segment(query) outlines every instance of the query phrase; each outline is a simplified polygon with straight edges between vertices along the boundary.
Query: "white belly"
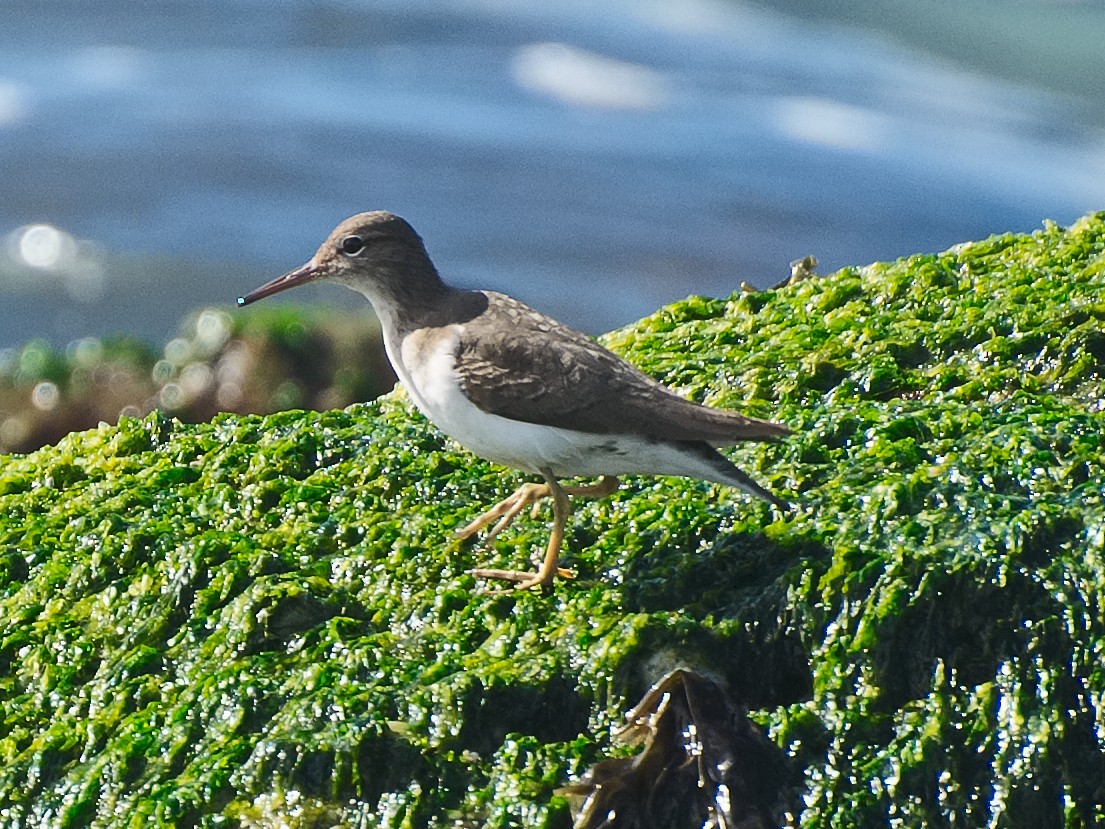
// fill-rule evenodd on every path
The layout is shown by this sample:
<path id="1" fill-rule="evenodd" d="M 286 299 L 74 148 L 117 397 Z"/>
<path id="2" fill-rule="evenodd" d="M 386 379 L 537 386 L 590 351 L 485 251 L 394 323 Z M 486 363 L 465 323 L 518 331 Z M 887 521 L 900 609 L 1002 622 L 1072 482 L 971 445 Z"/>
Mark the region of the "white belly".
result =
<path id="1" fill-rule="evenodd" d="M 674 446 L 633 435 L 604 435 L 575 432 L 561 428 L 516 421 L 483 411 L 465 396 L 453 366 L 460 333 L 458 325 L 449 336 L 438 337 L 432 349 L 419 348 L 414 335 L 406 337 L 395 355 L 392 343 L 386 343 L 393 366 L 415 404 L 431 422 L 470 451 L 495 463 L 536 474 L 547 468 L 558 477 L 634 474 L 681 475 L 726 483 L 710 465 Z"/>

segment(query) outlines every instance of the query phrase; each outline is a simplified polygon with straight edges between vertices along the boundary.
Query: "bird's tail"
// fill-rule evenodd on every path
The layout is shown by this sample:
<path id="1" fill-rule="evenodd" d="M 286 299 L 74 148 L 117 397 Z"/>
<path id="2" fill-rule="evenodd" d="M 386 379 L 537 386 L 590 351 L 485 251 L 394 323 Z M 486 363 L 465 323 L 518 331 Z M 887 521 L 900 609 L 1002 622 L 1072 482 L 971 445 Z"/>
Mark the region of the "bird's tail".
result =
<path id="1" fill-rule="evenodd" d="M 709 478 L 715 482 L 735 487 L 770 503 L 783 510 L 789 509 L 789 503 L 778 497 L 758 483 L 709 444 L 704 442 L 688 448 L 695 448 L 699 457 L 712 473 Z"/>
<path id="2" fill-rule="evenodd" d="M 776 441 L 792 433 L 788 427 L 780 423 L 748 417 L 732 410 L 716 409 L 705 409 L 709 414 L 709 424 L 700 430 L 711 433 L 705 438 L 714 446 L 730 446 L 743 441 Z"/>

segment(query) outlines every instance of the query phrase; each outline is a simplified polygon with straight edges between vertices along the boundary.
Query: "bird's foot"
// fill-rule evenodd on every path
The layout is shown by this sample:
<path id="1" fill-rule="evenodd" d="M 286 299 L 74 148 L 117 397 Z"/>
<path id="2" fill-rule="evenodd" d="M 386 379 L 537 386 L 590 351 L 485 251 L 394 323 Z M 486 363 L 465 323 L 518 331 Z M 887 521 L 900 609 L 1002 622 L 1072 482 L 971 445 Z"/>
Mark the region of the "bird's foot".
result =
<path id="1" fill-rule="evenodd" d="M 529 506 L 535 516 L 541 499 L 552 497 L 554 504 L 554 524 L 545 555 L 536 572 L 483 568 L 468 571 L 478 578 L 495 579 L 517 582 L 515 589 L 523 590 L 535 587 L 549 588 L 556 577 L 574 578 L 574 572 L 557 566 L 569 510 L 569 495 L 597 498 L 611 494 L 620 485 L 616 476 L 605 476 L 596 484 L 562 487 L 549 469 L 542 469 L 546 481 L 542 484 L 528 483 L 521 486 L 511 496 L 497 504 L 456 533 L 460 538 L 467 538 L 496 521 L 487 538 L 492 539 Z"/>
<path id="2" fill-rule="evenodd" d="M 479 568 L 468 571 L 470 574 L 478 578 L 517 582 L 513 590 L 525 590 L 535 587 L 547 588 L 552 586 L 553 581 L 557 576 L 570 579 L 575 577 L 575 573 L 569 569 L 557 567 L 546 572 L 530 572 L 514 570 L 487 568 Z M 486 591 L 492 593 L 507 592 L 511 591 Z"/>
<path id="3" fill-rule="evenodd" d="M 529 506 L 535 515 L 541 500 L 551 496 L 552 492 L 548 484 L 526 483 L 521 486 L 510 496 L 483 513 L 455 534 L 461 539 L 468 538 L 494 522 L 494 526 L 487 535 L 487 540 L 492 539 L 512 523 L 515 518 Z M 549 587 L 557 575 L 567 578 L 575 577 L 573 572 L 562 568 L 541 568 L 536 572 L 488 568 L 480 568 L 469 571 L 475 578 L 494 579 L 517 582 L 515 589 L 523 590 L 535 587 Z"/>

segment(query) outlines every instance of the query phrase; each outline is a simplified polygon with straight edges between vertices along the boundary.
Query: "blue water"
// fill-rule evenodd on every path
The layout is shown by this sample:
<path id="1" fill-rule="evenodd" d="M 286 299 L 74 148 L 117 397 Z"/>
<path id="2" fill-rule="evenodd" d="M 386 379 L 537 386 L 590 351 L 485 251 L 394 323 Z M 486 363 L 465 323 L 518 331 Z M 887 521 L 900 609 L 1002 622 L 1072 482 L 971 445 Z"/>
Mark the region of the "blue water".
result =
<path id="1" fill-rule="evenodd" d="M 0 258 L 0 348 L 40 335 L 61 343 L 82 335 L 124 331 L 162 341 L 191 307 L 230 303 L 244 290 L 307 259 L 336 222 L 359 210 L 388 208 L 414 223 L 447 281 L 507 291 L 593 333 L 618 326 L 690 293 L 727 295 L 743 281 L 763 286 L 784 278 L 790 260 L 813 253 L 824 271 L 951 245 L 997 232 L 1032 230 L 1046 217 L 1065 223 L 1105 204 L 1105 142 L 1078 102 L 979 76 L 858 31 L 810 23 L 723 0 L 670 3 L 624 0 L 600 3 L 417 2 L 222 0 L 215 2 L 83 3 L 7 0 L 0 15 L 0 232 L 9 242 Z M 95 262 L 91 278 L 19 262 L 21 227 L 45 222 L 81 242 L 72 257 Z M 332 303 L 361 303 L 341 289 L 321 285 L 300 295 Z"/>

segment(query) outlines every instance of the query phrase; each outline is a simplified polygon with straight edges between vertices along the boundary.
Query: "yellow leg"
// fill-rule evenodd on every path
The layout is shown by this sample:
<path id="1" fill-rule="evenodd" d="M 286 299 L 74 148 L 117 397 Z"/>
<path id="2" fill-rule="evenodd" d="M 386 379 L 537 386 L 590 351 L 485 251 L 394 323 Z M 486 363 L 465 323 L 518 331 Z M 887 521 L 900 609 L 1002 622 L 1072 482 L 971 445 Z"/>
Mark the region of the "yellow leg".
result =
<path id="1" fill-rule="evenodd" d="M 487 540 L 492 539 L 508 526 L 528 505 L 536 509 L 540 501 L 551 494 L 548 484 L 525 483 L 510 496 L 483 513 L 463 528 L 455 532 L 458 537 L 464 539 L 472 536 L 493 522 L 497 522 L 492 530 L 488 533 Z"/>
<path id="2" fill-rule="evenodd" d="M 536 573 L 512 570 L 477 569 L 470 572 L 477 577 L 500 579 L 519 582 L 517 590 L 538 586 L 549 586 L 557 575 L 567 578 L 575 576 L 571 571 L 558 567 L 559 556 L 570 511 L 569 495 L 595 498 L 604 497 L 614 492 L 620 485 L 616 476 L 604 476 L 597 484 L 562 487 L 549 469 L 541 469 L 545 484 L 525 484 L 509 497 L 478 517 L 456 534 L 462 538 L 467 538 L 492 522 L 497 522 L 487 537 L 492 538 L 508 525 L 528 506 L 532 506 L 534 514 L 541 499 L 551 496 L 554 508 L 554 523 L 543 561 Z"/>
<path id="3" fill-rule="evenodd" d="M 567 495 L 572 496 L 594 498 L 596 499 L 608 496 L 617 490 L 620 484 L 618 477 L 614 476 L 603 476 L 598 483 L 585 485 L 576 485 L 563 488 Z"/>
<path id="4" fill-rule="evenodd" d="M 532 516 L 536 517 L 539 502 L 552 494 L 548 482 L 543 484 L 527 483 L 522 485 L 511 495 L 483 513 L 455 534 L 460 538 L 467 539 L 493 522 L 497 522 L 494 527 L 488 534 L 486 540 L 491 540 L 510 524 L 528 506 L 532 507 Z M 568 496 L 596 498 L 606 497 L 616 491 L 619 485 L 618 477 L 605 476 L 596 484 L 561 487 Z"/>

